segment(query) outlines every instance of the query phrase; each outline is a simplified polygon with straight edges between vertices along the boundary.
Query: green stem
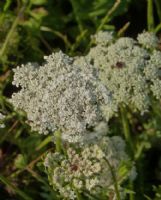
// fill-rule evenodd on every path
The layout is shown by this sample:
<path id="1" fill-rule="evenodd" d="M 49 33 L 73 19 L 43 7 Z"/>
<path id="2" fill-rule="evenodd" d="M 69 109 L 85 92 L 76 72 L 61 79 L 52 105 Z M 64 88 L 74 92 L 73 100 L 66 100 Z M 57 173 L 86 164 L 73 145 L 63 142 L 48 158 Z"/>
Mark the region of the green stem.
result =
<path id="1" fill-rule="evenodd" d="M 148 31 L 153 31 L 154 29 L 154 22 L 153 7 L 153 0 L 147 0 L 147 21 Z"/>
<path id="2" fill-rule="evenodd" d="M 89 191 L 84 191 L 84 193 L 88 198 L 89 196 L 89 200 L 90 199 L 98 200 L 98 197 L 93 194 L 90 194 Z"/>
<path id="3" fill-rule="evenodd" d="M 75 190 L 77 198 L 77 200 L 82 200 L 80 193 L 76 190 Z"/>
<path id="4" fill-rule="evenodd" d="M 61 152 L 62 151 L 61 138 L 61 132 L 59 130 L 54 133 L 55 137 L 55 141 L 56 149 L 57 152 Z"/>
<path id="5" fill-rule="evenodd" d="M 131 193 L 129 195 L 129 199 L 131 200 L 135 200 L 134 195 L 135 194 Z M 131 180 L 129 186 L 130 184 L 130 190 L 134 191 L 132 190 L 134 190 L 134 186 L 132 181 Z"/>
<path id="6" fill-rule="evenodd" d="M 117 179 L 114 171 L 113 168 L 107 158 L 105 158 L 105 162 L 106 161 L 109 168 L 111 172 L 112 177 L 114 184 L 114 186 L 116 194 L 117 200 L 121 200 L 121 199 L 118 187 Z"/>
<path id="7" fill-rule="evenodd" d="M 125 111 L 124 107 L 122 107 L 120 108 L 121 114 L 121 116 L 123 131 L 125 139 L 130 147 L 130 149 L 133 156 L 134 151 L 134 147 L 130 132 L 129 122 L 127 116 L 126 109 Z"/>
<path id="8" fill-rule="evenodd" d="M 127 111 L 123 108 L 125 107 L 121 107 L 120 109 L 121 113 L 122 124 L 123 128 L 123 132 L 126 140 L 129 146 L 131 153 L 132 157 L 134 157 L 134 153 L 135 151 L 133 142 L 131 137 L 129 123 L 127 116 Z M 135 194 L 131 193 L 129 194 L 130 200 L 134 200 L 134 195 Z M 133 188 L 133 185 L 131 181 L 130 184 L 130 188 Z"/>
<path id="9" fill-rule="evenodd" d="M 84 30 L 84 32 L 83 30 L 81 34 L 77 36 L 75 43 L 72 45 L 69 53 L 72 55 L 75 50 L 79 45 L 81 41 L 82 41 L 85 36 L 87 32 L 87 30 Z"/>

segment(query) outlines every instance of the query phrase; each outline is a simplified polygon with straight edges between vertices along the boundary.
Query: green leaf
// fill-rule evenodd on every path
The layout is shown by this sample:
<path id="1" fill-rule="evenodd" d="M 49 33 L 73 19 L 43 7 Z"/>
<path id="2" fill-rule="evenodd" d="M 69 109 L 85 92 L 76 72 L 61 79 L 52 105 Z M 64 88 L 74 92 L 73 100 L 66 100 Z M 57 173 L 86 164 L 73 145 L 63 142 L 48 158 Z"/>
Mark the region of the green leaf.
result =
<path id="1" fill-rule="evenodd" d="M 47 0 L 30 0 L 30 2 L 34 5 L 43 5 L 47 3 Z"/>
<path id="2" fill-rule="evenodd" d="M 16 168 L 21 169 L 23 169 L 27 164 L 27 160 L 25 156 L 21 154 L 18 154 L 18 155 L 15 160 L 14 164 Z"/>
<path id="3" fill-rule="evenodd" d="M 4 6 L 3 11 L 6 12 L 9 8 L 12 2 L 12 0 L 7 0 Z"/>

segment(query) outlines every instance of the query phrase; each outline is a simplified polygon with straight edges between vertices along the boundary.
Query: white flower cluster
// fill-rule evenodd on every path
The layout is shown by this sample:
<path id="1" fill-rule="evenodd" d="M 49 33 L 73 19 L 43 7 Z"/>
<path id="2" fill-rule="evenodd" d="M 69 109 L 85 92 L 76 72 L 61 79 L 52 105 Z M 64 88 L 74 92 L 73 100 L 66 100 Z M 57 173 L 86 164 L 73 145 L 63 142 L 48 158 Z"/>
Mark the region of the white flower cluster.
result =
<path id="1" fill-rule="evenodd" d="M 151 92 L 156 98 L 160 99 L 161 75 L 161 52 L 157 50 L 158 40 L 156 36 L 152 33 L 144 32 L 138 35 L 138 41 L 131 38 L 125 37 L 115 39 L 112 32 L 105 32 L 101 31 L 93 37 L 97 45 L 91 48 L 87 56 L 71 58 L 61 52 L 55 53 L 45 58 L 47 63 L 40 67 L 35 64 L 31 64 L 23 65 L 15 69 L 14 79 L 13 84 L 22 88 L 18 93 L 14 94 L 11 101 L 17 108 L 22 109 L 27 113 L 28 120 L 33 129 L 45 134 L 53 132 L 57 129 L 61 129 L 63 139 L 72 142 L 83 141 L 86 136 L 91 137 L 90 132 L 94 132 L 93 128 L 97 126 L 105 117 L 107 121 L 118 111 L 120 104 L 125 104 L 131 107 L 133 111 L 138 110 L 142 112 L 147 111 L 150 104 Z"/>
<path id="2" fill-rule="evenodd" d="M 153 49 L 158 47 L 159 45 L 159 41 L 155 34 L 156 33 L 150 32 L 146 32 L 144 31 L 143 33 L 139 34 L 138 35 L 137 39 L 139 43 L 145 47 L 145 48 L 149 49 Z"/>
<path id="3" fill-rule="evenodd" d="M 92 47 L 87 56 L 71 58 L 60 51 L 49 56 L 45 57 L 46 62 L 41 66 L 31 63 L 17 67 L 14 71 L 14 77 L 13 84 L 21 88 L 18 93 L 13 94 L 11 101 L 17 109 L 23 109 L 27 114 L 28 122 L 34 130 L 44 134 L 52 133 L 56 130 L 60 131 L 63 140 L 61 146 L 63 152 L 49 153 L 46 157 L 44 162 L 49 178 L 51 185 L 59 191 L 60 195 L 65 199 L 76 199 L 79 193 L 94 195 L 99 199 L 102 196 L 108 197 L 110 191 L 115 196 L 114 182 L 118 182 L 119 189 L 122 182 L 128 178 L 132 180 L 136 177 L 135 168 L 129 158 L 125 151 L 125 143 L 120 137 L 114 136 L 110 138 L 106 136 L 108 130 L 106 122 L 118 111 L 120 104 L 124 104 L 131 107 L 133 110 L 146 111 L 150 104 L 151 94 L 160 99 L 161 73 L 161 53 L 157 49 L 158 40 L 153 34 L 145 32 L 139 35 L 137 41 L 131 38 L 125 37 L 114 39 L 112 32 L 101 32 L 92 37 L 96 41 L 96 46 Z"/>
<path id="4" fill-rule="evenodd" d="M 121 104 L 125 104 L 132 107 L 133 110 L 138 110 L 142 112 L 147 110 L 150 103 L 150 96 L 151 90 L 157 98 L 160 98 L 160 93 L 161 83 L 160 79 L 161 71 L 160 73 L 161 63 L 161 52 L 156 49 L 159 43 L 158 38 L 152 33 L 144 32 L 138 35 L 138 41 L 131 38 L 126 37 L 122 37 L 117 39 L 111 38 L 111 33 L 105 32 L 95 36 L 96 40 L 96 46 L 92 47 L 86 57 L 87 60 L 91 63 L 97 68 L 100 68 L 100 78 L 104 84 L 109 88 L 107 89 L 111 92 L 113 99 L 113 107 L 115 111 L 119 106 Z M 104 41 L 104 38 L 107 38 L 107 41 Z M 107 36 L 102 37 L 102 34 Z"/>
<path id="5" fill-rule="evenodd" d="M 114 181 L 111 169 L 112 169 L 117 181 L 120 185 L 124 179 L 129 178 L 133 179 L 136 175 L 135 168 L 131 166 L 129 168 L 129 158 L 125 151 L 125 144 L 123 140 L 118 136 L 114 136 L 110 138 L 108 137 L 103 137 L 100 141 L 94 144 L 89 144 L 81 148 L 68 146 L 65 154 L 57 153 L 50 153 L 46 156 L 44 164 L 48 173 L 50 182 L 53 187 L 58 190 L 61 196 L 66 199 L 76 199 L 77 192 L 81 192 L 85 194 L 85 192 L 98 197 L 102 195 L 108 196 L 108 190 L 114 192 Z M 128 172 L 123 175 L 120 173 L 120 169 L 123 164 L 125 170 L 126 167 Z"/>
<path id="6" fill-rule="evenodd" d="M 3 121 L 4 121 L 5 117 L 6 116 L 1 113 L 0 114 L 0 128 L 5 128 L 5 125 Z"/>
<path id="7" fill-rule="evenodd" d="M 61 51 L 44 58 L 47 60 L 44 65 L 39 67 L 35 65 L 31 64 L 24 65 L 13 70 L 15 71 L 13 84 L 21 87 L 21 90 L 13 95 L 11 100 L 16 108 L 26 111 L 29 122 L 33 130 L 46 134 L 50 132 L 54 132 L 56 129 L 60 129 L 62 133 L 62 138 L 70 142 L 77 142 L 83 139 L 86 134 L 90 132 L 89 130 L 98 125 L 103 118 L 102 109 L 102 105 L 106 106 L 110 105 L 110 96 L 108 91 L 104 85 L 100 81 L 98 77 L 98 71 L 91 65 L 84 61 L 81 66 L 75 64 L 73 59 L 64 54 Z"/>
<path id="8" fill-rule="evenodd" d="M 150 88 L 154 96 L 158 99 L 160 99 L 161 97 L 161 52 L 156 50 L 153 50 L 152 54 L 151 54 L 150 58 L 147 63 L 147 67 L 144 70 L 145 75 L 147 80 L 149 80 L 150 84 Z"/>
<path id="9" fill-rule="evenodd" d="M 100 44 L 104 46 L 108 45 L 108 44 L 112 43 L 113 39 L 114 41 L 113 32 L 110 32 L 100 31 L 95 35 L 91 37 L 94 39 L 94 40 L 96 44 Z"/>

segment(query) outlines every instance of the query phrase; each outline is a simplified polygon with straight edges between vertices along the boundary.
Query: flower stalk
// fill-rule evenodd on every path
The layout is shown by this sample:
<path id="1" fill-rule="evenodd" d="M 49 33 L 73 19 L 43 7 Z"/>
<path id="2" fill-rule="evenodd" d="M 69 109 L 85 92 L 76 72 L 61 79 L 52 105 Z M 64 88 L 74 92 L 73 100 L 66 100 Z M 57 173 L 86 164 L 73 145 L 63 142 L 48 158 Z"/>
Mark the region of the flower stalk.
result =
<path id="1" fill-rule="evenodd" d="M 117 200 L 121 200 L 121 199 L 118 187 L 117 179 L 114 171 L 113 168 L 110 163 L 108 159 L 106 157 L 105 160 L 111 172 L 112 177 L 114 184 L 114 186 L 116 194 Z"/>
<path id="2" fill-rule="evenodd" d="M 54 133 L 55 138 L 55 142 L 56 150 L 57 152 L 61 152 L 62 151 L 61 138 L 61 132 L 59 130 Z"/>
<path id="3" fill-rule="evenodd" d="M 121 114 L 121 118 L 123 130 L 123 132 L 125 139 L 127 142 L 130 148 L 131 154 L 134 155 L 134 146 L 131 135 L 130 131 L 129 122 L 127 117 L 127 113 L 124 107 L 123 106 L 120 108 Z"/>
<path id="4" fill-rule="evenodd" d="M 125 139 L 127 142 L 129 146 L 131 153 L 132 157 L 134 157 L 134 151 L 135 153 L 134 147 L 134 143 L 133 143 L 130 131 L 129 122 L 127 117 L 127 113 L 124 107 L 123 106 L 119 109 L 121 110 L 121 115 L 122 123 L 123 131 Z M 129 194 L 129 199 L 132 200 L 134 200 L 134 194 L 132 193 Z M 129 184 L 131 189 L 133 188 L 133 182 L 132 184 L 131 180 Z"/>

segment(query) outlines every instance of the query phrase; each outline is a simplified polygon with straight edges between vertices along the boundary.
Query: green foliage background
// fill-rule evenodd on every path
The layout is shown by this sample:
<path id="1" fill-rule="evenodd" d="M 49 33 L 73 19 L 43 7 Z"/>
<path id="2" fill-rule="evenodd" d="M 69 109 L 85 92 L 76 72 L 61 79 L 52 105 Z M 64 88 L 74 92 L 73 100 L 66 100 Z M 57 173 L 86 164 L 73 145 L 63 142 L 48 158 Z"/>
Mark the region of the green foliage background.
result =
<path id="1" fill-rule="evenodd" d="M 7 100 L 16 89 L 11 85 L 12 77 L 12 68 L 23 63 L 32 62 L 43 63 L 43 56 L 60 49 L 72 56 L 86 53 L 91 45 L 90 35 L 102 30 L 116 30 L 119 35 L 126 35 L 135 37 L 138 32 L 147 28 L 154 31 L 159 35 L 161 27 L 161 0 L 122 0 L 118 1 L 112 0 L 5 0 L 1 0 L 0 3 L 0 112 L 6 115 L 5 123 L 6 127 L 0 130 L 0 199 L 5 200 L 19 200 L 23 199 L 28 200 L 52 200 L 59 199 L 54 191 L 48 184 L 47 178 L 42 163 L 42 158 L 49 149 L 53 147 L 50 136 L 46 137 L 35 134 L 31 134 L 30 128 L 25 124 L 26 116 L 22 113 L 17 113 Z M 161 117 L 161 109 L 159 105 L 151 115 L 144 119 L 139 119 L 138 115 L 130 117 L 131 125 L 131 129 L 133 130 L 138 156 L 137 166 L 139 170 L 137 178 L 132 189 L 136 192 L 135 199 L 140 200 L 149 199 L 161 200 L 161 127 L 160 123 Z M 118 131 L 115 127 L 112 127 L 113 132 Z"/>

